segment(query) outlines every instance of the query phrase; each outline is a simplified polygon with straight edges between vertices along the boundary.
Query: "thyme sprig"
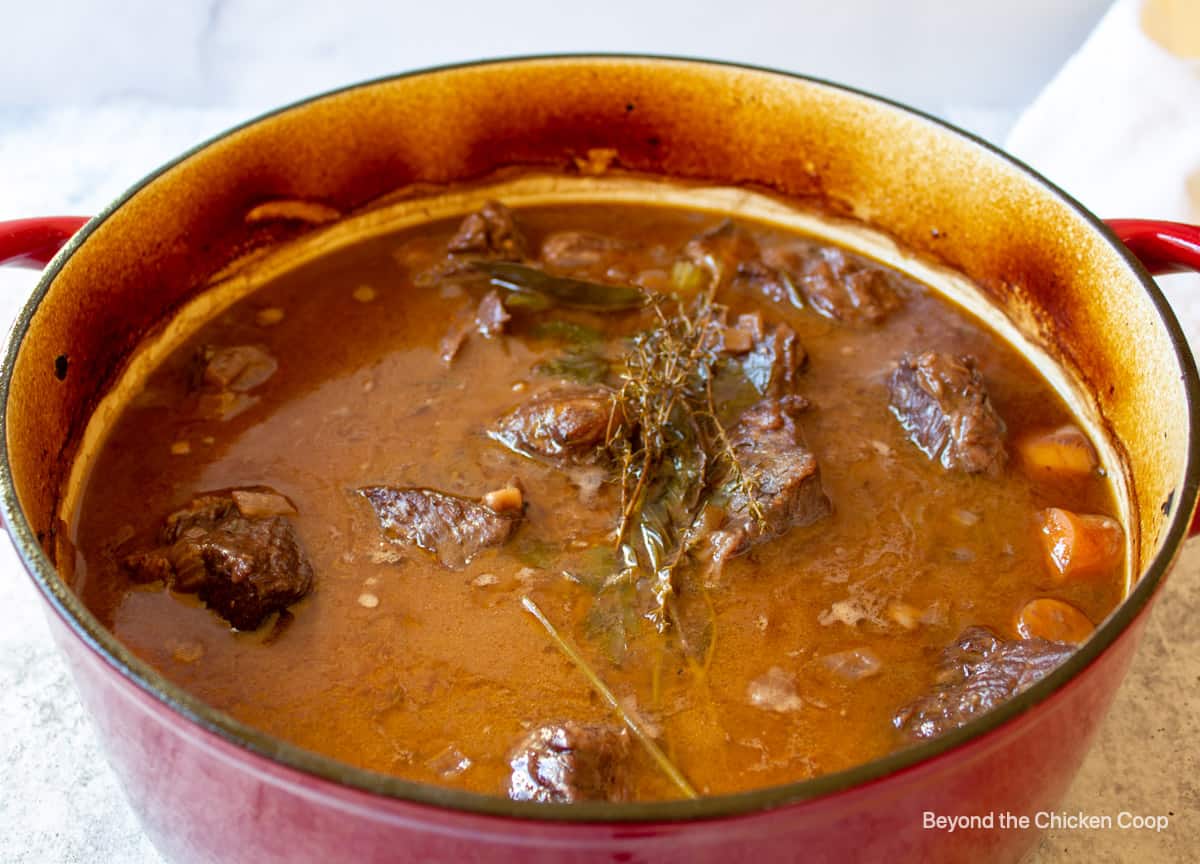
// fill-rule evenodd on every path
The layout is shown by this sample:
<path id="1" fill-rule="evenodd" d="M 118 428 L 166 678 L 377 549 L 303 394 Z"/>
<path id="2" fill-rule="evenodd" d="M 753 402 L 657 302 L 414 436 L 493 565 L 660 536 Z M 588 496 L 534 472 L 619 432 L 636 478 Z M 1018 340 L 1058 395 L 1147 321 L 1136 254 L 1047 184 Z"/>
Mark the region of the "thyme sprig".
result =
<path id="1" fill-rule="evenodd" d="M 710 265 L 710 277 L 690 300 L 677 295 L 654 298 L 651 303 L 656 325 L 634 337 L 619 366 L 621 382 L 606 445 L 619 463 L 621 506 L 615 541 L 629 579 L 649 576 L 655 604 L 647 616 L 661 633 L 666 629 L 677 569 L 686 557 L 689 535 L 718 486 L 747 500 L 754 519 L 764 518 L 758 503 L 758 477 L 743 465 L 718 416 L 712 383 L 724 361 L 721 351 L 728 310 L 713 299 L 721 280 L 720 266 Z"/>

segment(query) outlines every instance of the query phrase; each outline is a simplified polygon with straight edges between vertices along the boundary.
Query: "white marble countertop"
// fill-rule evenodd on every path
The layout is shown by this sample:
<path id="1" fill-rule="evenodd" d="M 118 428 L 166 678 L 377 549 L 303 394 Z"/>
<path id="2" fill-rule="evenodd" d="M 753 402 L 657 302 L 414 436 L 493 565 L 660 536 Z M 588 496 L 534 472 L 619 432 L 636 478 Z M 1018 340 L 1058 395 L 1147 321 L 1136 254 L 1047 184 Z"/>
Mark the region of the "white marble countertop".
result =
<path id="1" fill-rule="evenodd" d="M 92 214 L 145 173 L 195 143 L 255 114 L 298 97 L 389 72 L 485 56 L 595 50 L 707 56 L 773 66 L 828 77 L 908 102 L 1001 142 L 1015 120 L 1084 38 L 1108 5 L 1108 0 L 1011 0 L 1004 4 L 949 4 L 936 0 L 867 0 L 721 3 L 695 0 L 683 7 L 623 0 L 569 6 L 514 0 L 500 4 L 422 4 L 421 10 L 383 2 L 318 3 L 299 0 L 215 0 L 165 5 L 151 0 L 102 5 L 79 0 L 5 9 L 5 49 L 0 55 L 0 219 L 61 213 Z M 42 605 L 7 542 L 0 543 L 0 729 L 0 860 L 8 862 L 99 861 L 129 864 L 160 861 L 137 824 L 103 758 L 43 621 Z M 1200 551 L 1189 546 L 1150 627 L 1147 642 L 1066 807 L 1105 812 L 1133 806 L 1176 814 L 1167 837 L 1118 838 L 1052 832 L 1037 854 L 1040 861 L 1185 860 L 1181 850 L 1200 848 L 1195 777 L 1200 775 L 1196 728 L 1200 651 L 1193 622 L 1200 611 Z M 0 270 L 0 319 L 7 325 L 37 279 L 29 271 Z M 1177 295 L 1189 332 L 1200 333 L 1200 309 Z"/>

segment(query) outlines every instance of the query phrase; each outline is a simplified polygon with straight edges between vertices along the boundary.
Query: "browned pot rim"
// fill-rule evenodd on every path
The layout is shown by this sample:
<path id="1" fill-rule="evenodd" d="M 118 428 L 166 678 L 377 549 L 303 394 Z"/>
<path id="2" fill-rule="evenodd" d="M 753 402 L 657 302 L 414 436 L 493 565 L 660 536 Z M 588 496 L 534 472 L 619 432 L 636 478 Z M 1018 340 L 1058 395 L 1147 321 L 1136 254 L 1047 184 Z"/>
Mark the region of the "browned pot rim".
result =
<path id="1" fill-rule="evenodd" d="M 1137 259 L 1120 242 L 1102 220 L 1028 166 L 983 139 L 921 111 L 871 93 L 818 78 L 753 65 L 665 55 L 587 53 L 519 56 L 441 65 L 373 79 L 296 101 L 218 134 L 147 175 L 83 227 L 48 265 L 9 333 L 0 369 L 0 511 L 20 558 L 48 603 L 73 633 L 117 673 L 154 700 L 227 743 L 312 777 L 386 798 L 468 813 L 540 821 L 594 823 L 680 822 L 751 814 L 846 791 L 909 769 L 984 736 L 1036 707 L 1077 677 L 1122 635 L 1153 598 L 1186 537 L 1200 483 L 1200 443 L 1193 435 L 1179 492 L 1184 506 L 1177 507 L 1159 549 L 1124 601 L 1068 660 L 1019 695 L 951 732 L 848 769 L 802 781 L 740 793 L 685 800 L 615 803 L 540 804 L 423 784 L 356 767 L 299 747 L 251 727 L 211 707 L 174 684 L 126 648 L 97 619 L 59 577 L 19 505 L 9 457 L 7 405 L 16 359 L 32 320 L 58 272 L 88 237 L 129 199 L 163 173 L 225 137 L 274 116 L 336 94 L 415 76 L 463 68 L 556 60 L 623 59 L 657 63 L 687 63 L 759 71 L 801 81 L 880 103 L 916 116 L 1019 168 L 1027 179 L 1072 208 L 1120 254 L 1139 279 L 1166 330 L 1182 372 L 1191 430 L 1200 425 L 1200 379 L 1186 338 L 1164 295 Z"/>

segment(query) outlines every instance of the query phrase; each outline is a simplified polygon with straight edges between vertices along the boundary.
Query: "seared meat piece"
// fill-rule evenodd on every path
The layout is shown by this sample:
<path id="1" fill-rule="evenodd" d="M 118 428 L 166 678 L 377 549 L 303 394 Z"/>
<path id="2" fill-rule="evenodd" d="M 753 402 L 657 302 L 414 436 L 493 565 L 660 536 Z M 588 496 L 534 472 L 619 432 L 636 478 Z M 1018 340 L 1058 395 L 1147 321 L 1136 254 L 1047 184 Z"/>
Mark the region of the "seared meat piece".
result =
<path id="1" fill-rule="evenodd" d="M 443 565 L 453 569 L 461 569 L 485 548 L 503 544 L 517 528 L 522 517 L 521 510 L 498 512 L 480 502 L 428 489 L 373 486 L 357 490 L 371 503 L 386 539 L 397 544 L 413 544 L 433 553 Z"/>
<path id="2" fill-rule="evenodd" d="M 904 303 L 901 289 L 889 272 L 866 261 L 836 248 L 815 249 L 791 245 L 771 248 L 764 253 L 765 263 L 790 276 L 813 309 L 826 317 L 850 324 L 877 324 Z"/>
<path id="3" fill-rule="evenodd" d="M 826 249 L 821 257 L 816 259 L 802 280 L 802 289 L 808 302 L 815 310 L 828 317 L 848 323 L 878 323 L 901 304 L 901 299 L 888 273 L 883 270 L 852 261 L 839 249 Z"/>
<path id="4" fill-rule="evenodd" d="M 625 247 L 621 242 L 608 236 L 586 231 L 561 231 L 550 234 L 542 243 L 541 256 L 543 261 L 553 267 L 568 270 L 583 270 L 603 272 L 611 261 L 614 253 Z"/>
<path id="5" fill-rule="evenodd" d="M 171 590 L 195 594 L 237 629 L 255 629 L 270 613 L 281 610 L 303 597 L 312 587 L 313 572 L 300 547 L 289 519 L 277 512 L 292 504 L 272 490 L 254 489 L 196 497 L 183 509 L 169 515 L 160 534 L 160 548 L 127 556 L 122 563 L 135 581 L 163 580 Z"/>
<path id="6" fill-rule="evenodd" d="M 450 364 L 456 356 L 472 332 L 477 332 L 487 338 L 493 338 L 503 334 L 511 317 L 496 290 L 490 290 L 481 300 L 477 308 L 473 311 L 468 307 L 461 308 L 439 345 L 439 355 L 445 364 Z"/>
<path id="7" fill-rule="evenodd" d="M 729 220 L 725 220 L 715 227 L 692 239 L 685 248 L 685 253 L 692 262 L 726 278 L 732 278 L 741 266 L 759 261 L 759 248 L 757 242 L 745 231 Z"/>
<path id="8" fill-rule="evenodd" d="M 476 279 L 481 275 L 472 271 L 472 263 L 482 259 L 519 262 L 524 259 L 527 245 L 511 211 L 498 201 L 488 201 L 480 210 L 465 217 L 447 246 L 447 259 L 416 276 L 416 283 L 429 286 L 448 278 Z M 450 364 L 472 332 L 477 332 L 487 338 L 493 338 L 503 333 L 510 317 L 497 290 L 488 290 L 475 310 L 465 307 L 459 310 L 439 346 L 439 353 L 444 363 Z"/>
<path id="9" fill-rule="evenodd" d="M 206 345 L 198 350 L 196 356 L 196 375 L 198 384 L 206 388 L 239 392 L 245 392 L 255 389 L 269 379 L 278 370 L 278 362 L 264 347 L 253 345 L 242 345 L 222 347 Z"/>
<path id="10" fill-rule="evenodd" d="M 264 347 L 254 345 L 220 346 L 206 345 L 197 350 L 192 363 L 192 386 L 198 393 L 198 411 L 203 418 L 229 420 L 256 404 L 260 398 L 248 392 L 259 387 L 274 375 L 278 368 L 278 362 Z"/>
<path id="11" fill-rule="evenodd" d="M 482 260 L 518 262 L 524 260 L 527 249 L 527 241 L 517 225 L 513 213 L 497 200 L 484 203 L 480 210 L 465 217 L 447 245 L 447 257 L 416 273 L 413 278 L 416 284 L 423 287 L 436 285 L 445 280 L 481 281 L 483 275 L 476 271 L 474 265 Z"/>
<path id="12" fill-rule="evenodd" d="M 765 333 L 761 314 L 757 312 L 739 316 L 734 328 L 747 334 L 750 347 L 741 361 L 744 375 L 761 395 L 786 396 L 791 390 L 796 375 L 807 363 L 807 353 L 798 340 L 795 331 L 786 324 L 779 323 Z"/>
<path id="13" fill-rule="evenodd" d="M 519 406 L 500 418 L 488 432 L 489 436 L 518 453 L 560 465 L 595 464 L 600 458 L 615 407 L 614 396 L 608 389 L 598 387 L 586 388 L 552 389 Z"/>
<path id="14" fill-rule="evenodd" d="M 474 329 L 478 326 L 475 319 L 468 309 L 460 310 L 460 311 L 439 343 L 439 357 L 448 367 L 457 355 Z"/>
<path id="15" fill-rule="evenodd" d="M 465 217 L 454 236 L 447 245 L 447 251 L 453 255 L 465 255 L 499 260 L 520 261 L 525 257 L 527 245 L 524 236 L 518 227 L 512 212 L 504 205 L 496 201 L 488 201 L 480 210 Z"/>
<path id="16" fill-rule="evenodd" d="M 776 303 L 801 307 L 803 303 L 789 277 L 785 272 L 763 260 L 758 243 L 744 230 L 728 220 L 690 241 L 685 248 L 686 255 L 696 264 L 730 282 L 736 290 L 744 291 L 753 297 L 761 295 Z"/>
<path id="17" fill-rule="evenodd" d="M 514 800 L 547 803 L 569 803 L 577 801 L 623 801 L 629 796 L 627 773 L 629 750 L 628 736 L 622 728 L 607 725 L 567 722 L 560 725 L 550 725 L 536 728 L 520 742 L 510 758 L 511 773 L 506 794 Z"/>
<path id="18" fill-rule="evenodd" d="M 893 724 L 908 737 L 915 739 L 930 739 L 962 725 L 977 715 L 990 710 L 1028 687 L 1066 660 L 1074 649 L 1073 645 L 1036 638 L 1011 641 L 1002 640 L 985 627 L 970 627 L 962 633 L 956 643 L 945 649 L 933 692 L 900 709 L 894 716 Z"/>
<path id="19" fill-rule="evenodd" d="M 492 338 L 502 334 L 511 316 L 505 308 L 497 291 L 493 289 L 483 297 L 475 313 L 475 322 L 476 328 L 480 334 L 488 338 Z"/>
<path id="20" fill-rule="evenodd" d="M 750 497 L 739 487 L 734 488 L 730 497 L 725 522 L 710 538 L 713 549 L 713 559 L 717 564 L 758 544 L 779 537 L 792 528 L 811 524 L 829 514 L 832 506 L 822 488 L 816 458 L 802 443 L 793 415 L 804 410 L 808 405 L 801 397 L 790 396 L 765 400 L 749 408 L 729 432 L 730 442 L 744 470 L 756 487 L 752 493 L 762 518 L 753 513 Z"/>
<path id="21" fill-rule="evenodd" d="M 947 469 L 967 472 L 997 474 L 1003 467 L 1008 457 L 1004 445 L 1005 425 L 992 406 L 981 374 L 973 357 L 926 352 L 916 356 L 905 355 L 889 379 L 890 409 L 914 444 L 930 458 L 938 461 Z"/>
<path id="22" fill-rule="evenodd" d="M 760 260 L 740 262 L 733 282 L 734 288 L 742 290 L 752 297 L 762 296 L 777 304 L 790 305 L 796 308 L 803 308 L 804 302 L 793 282 L 792 278 L 785 272 L 770 266 Z"/>

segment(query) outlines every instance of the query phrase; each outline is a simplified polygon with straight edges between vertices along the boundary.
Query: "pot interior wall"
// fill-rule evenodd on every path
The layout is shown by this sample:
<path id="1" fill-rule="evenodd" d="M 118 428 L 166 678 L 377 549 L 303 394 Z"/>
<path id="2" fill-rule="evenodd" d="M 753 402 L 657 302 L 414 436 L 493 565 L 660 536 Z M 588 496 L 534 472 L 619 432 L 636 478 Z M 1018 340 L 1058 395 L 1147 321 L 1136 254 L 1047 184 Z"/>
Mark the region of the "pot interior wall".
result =
<path id="1" fill-rule="evenodd" d="M 233 259 L 304 232 L 304 222 L 248 221 L 245 214 L 267 200 L 302 198 L 348 214 L 403 186 L 479 178 L 509 165 L 534 165 L 587 173 L 589 152 L 612 150 L 621 169 L 718 184 L 754 186 L 887 231 L 900 245 L 969 276 L 1090 395 L 1125 463 L 1134 526 L 1134 564 L 1140 573 L 1160 546 L 1174 510 L 1192 503 L 1182 484 L 1191 430 L 1181 354 L 1141 276 L 1091 221 L 1054 191 L 977 142 L 886 103 L 822 84 L 758 70 L 679 61 L 624 58 L 561 58 L 469 66 L 407 76 L 346 90 L 281 111 L 203 146 L 147 182 L 91 227 L 84 241 L 46 273 L 44 297 L 19 347 L 8 395 L 6 436 L 18 500 L 40 544 L 54 555 L 59 493 L 85 423 L 136 344 Z"/>

